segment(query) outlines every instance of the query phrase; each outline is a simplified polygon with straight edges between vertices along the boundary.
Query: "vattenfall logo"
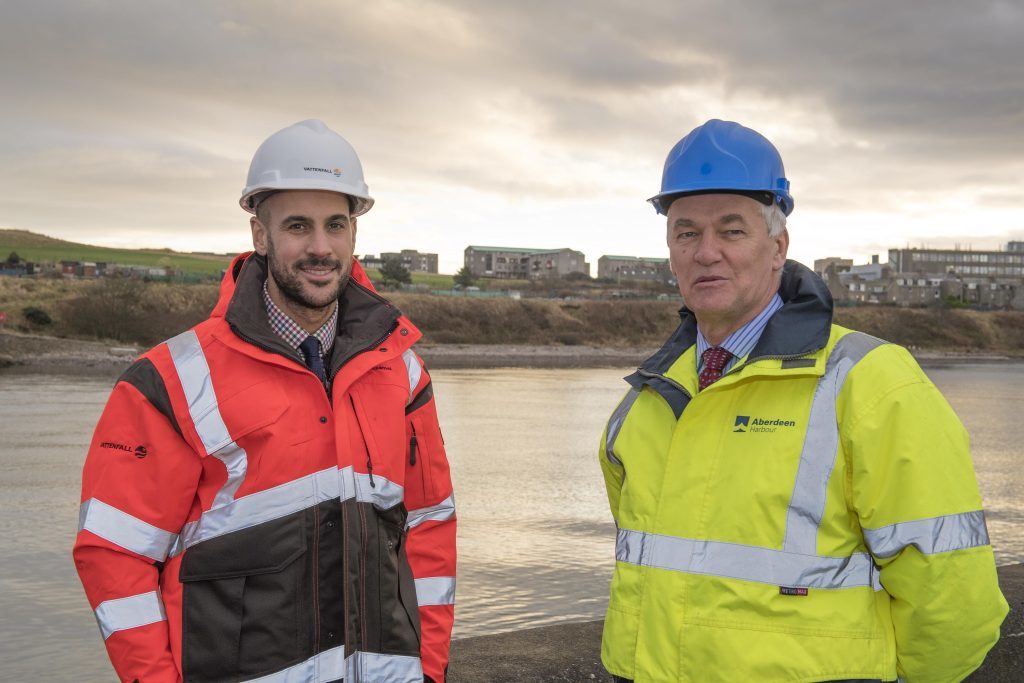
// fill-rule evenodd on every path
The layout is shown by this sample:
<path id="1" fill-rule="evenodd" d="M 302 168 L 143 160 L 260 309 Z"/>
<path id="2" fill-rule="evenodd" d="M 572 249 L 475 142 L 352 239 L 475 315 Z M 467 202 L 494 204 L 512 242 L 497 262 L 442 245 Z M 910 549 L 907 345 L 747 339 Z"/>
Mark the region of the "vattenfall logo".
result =
<path id="1" fill-rule="evenodd" d="M 737 415 L 735 419 L 734 427 L 733 431 L 742 433 L 749 432 L 774 432 L 781 428 L 796 427 L 795 421 L 787 420 L 776 418 L 765 418 L 753 417 L 745 415 Z"/>
<path id="2" fill-rule="evenodd" d="M 317 167 L 304 167 L 304 171 L 309 172 L 315 172 L 328 173 L 332 174 L 336 177 L 340 177 L 343 173 L 343 170 L 339 168 L 330 169 Z"/>
<path id="3" fill-rule="evenodd" d="M 146 446 L 140 445 L 134 448 L 128 445 L 112 442 L 102 442 L 99 448 L 119 450 L 134 454 L 138 458 L 145 458 L 148 453 Z"/>

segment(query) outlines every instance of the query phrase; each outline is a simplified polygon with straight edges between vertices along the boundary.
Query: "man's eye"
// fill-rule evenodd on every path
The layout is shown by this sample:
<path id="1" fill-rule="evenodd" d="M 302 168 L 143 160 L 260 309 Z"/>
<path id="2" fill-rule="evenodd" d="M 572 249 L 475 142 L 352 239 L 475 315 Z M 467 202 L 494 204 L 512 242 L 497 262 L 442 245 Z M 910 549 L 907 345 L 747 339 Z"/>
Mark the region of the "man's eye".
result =
<path id="1" fill-rule="evenodd" d="M 301 231 L 305 229 L 305 225 L 300 223 L 293 223 L 288 226 L 287 229 L 294 232 L 297 231 Z"/>
<path id="2" fill-rule="evenodd" d="M 329 224 L 329 229 L 336 231 L 340 231 L 346 229 L 347 225 L 343 223 L 337 222 Z"/>

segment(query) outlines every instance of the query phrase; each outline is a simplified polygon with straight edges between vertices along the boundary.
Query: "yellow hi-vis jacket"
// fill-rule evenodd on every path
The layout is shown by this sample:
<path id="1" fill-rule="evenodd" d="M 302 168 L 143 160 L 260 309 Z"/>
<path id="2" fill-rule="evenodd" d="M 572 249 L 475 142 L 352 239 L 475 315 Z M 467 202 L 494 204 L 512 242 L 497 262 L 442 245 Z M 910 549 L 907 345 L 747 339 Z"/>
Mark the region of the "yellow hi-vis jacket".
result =
<path id="1" fill-rule="evenodd" d="M 600 454 L 611 510 L 617 526 L 616 565 L 602 642 L 602 662 L 611 673 L 636 681 L 808 682 L 851 679 L 904 680 L 908 683 L 958 681 L 978 667 L 996 640 L 1008 607 L 1000 592 L 965 431 L 952 409 L 904 348 L 831 324 L 831 298 L 820 279 L 798 263 L 787 263 L 780 292 L 785 305 L 771 318 L 755 349 L 720 380 L 698 394 L 695 319 L 684 309 L 682 323 L 663 348 L 626 379 L 632 387 L 614 412 L 603 435 Z"/>

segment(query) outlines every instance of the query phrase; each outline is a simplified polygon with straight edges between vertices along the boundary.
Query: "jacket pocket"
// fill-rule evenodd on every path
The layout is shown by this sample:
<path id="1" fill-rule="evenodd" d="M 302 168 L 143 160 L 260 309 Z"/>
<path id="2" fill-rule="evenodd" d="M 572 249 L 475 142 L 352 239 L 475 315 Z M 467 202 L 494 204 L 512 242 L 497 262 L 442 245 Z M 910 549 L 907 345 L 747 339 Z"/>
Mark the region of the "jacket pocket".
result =
<path id="1" fill-rule="evenodd" d="M 185 680 L 202 682 L 232 680 L 269 673 L 306 658 L 313 652 L 310 630 L 312 607 L 311 588 L 308 584 L 306 526 L 303 512 L 206 541 L 191 548 L 184 554 L 179 575 L 183 588 L 183 672 Z"/>
<path id="2" fill-rule="evenodd" d="M 448 496 L 451 490 L 450 474 L 441 434 L 431 405 L 409 416 L 407 432 L 408 445 L 406 463 L 406 498 L 410 509 L 426 505 L 434 504 Z"/>
<path id="3" fill-rule="evenodd" d="M 382 653 L 419 656 L 420 651 L 420 623 L 413 576 L 405 552 L 404 510 L 402 505 L 382 513 L 374 510 L 371 506 L 364 506 L 365 511 L 374 517 L 376 524 L 369 525 L 374 531 L 374 537 L 367 539 L 368 546 L 376 549 L 376 558 L 371 557 L 365 569 L 367 592 L 365 605 L 366 625 L 371 647 L 376 645 Z"/>

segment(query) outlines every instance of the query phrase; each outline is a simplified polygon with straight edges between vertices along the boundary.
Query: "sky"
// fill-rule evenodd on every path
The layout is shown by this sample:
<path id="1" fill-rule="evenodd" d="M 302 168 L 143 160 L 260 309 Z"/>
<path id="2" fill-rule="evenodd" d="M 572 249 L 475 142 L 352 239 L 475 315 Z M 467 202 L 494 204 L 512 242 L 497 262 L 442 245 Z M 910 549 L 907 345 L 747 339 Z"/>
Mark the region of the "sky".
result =
<path id="1" fill-rule="evenodd" d="M 199 1 L 5 0 L 0 13 L 0 225 L 98 245 L 236 253 L 251 248 L 247 216 L 237 204 L 253 152 L 268 135 L 297 121 L 319 117 L 356 147 L 376 206 L 359 220 L 357 254 L 410 249 L 439 253 L 442 273 L 459 269 L 466 245 L 579 249 L 585 253 L 595 276 L 600 255 L 666 256 L 664 221 L 644 200 L 658 192 L 665 155 L 686 132 L 712 117 L 738 121 L 766 135 L 782 153 L 796 206 L 789 220 L 791 257 L 808 264 L 827 255 L 863 262 L 895 246 L 997 248 L 1024 235 L 1024 3 L 999 1 L 667 0 L 560 2 L 553 0 Z"/>

